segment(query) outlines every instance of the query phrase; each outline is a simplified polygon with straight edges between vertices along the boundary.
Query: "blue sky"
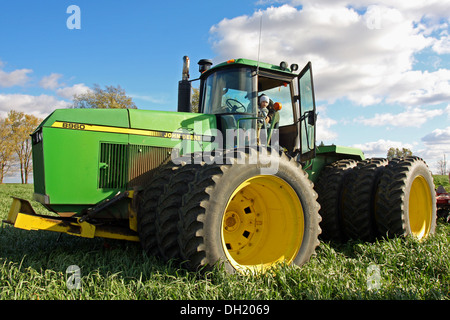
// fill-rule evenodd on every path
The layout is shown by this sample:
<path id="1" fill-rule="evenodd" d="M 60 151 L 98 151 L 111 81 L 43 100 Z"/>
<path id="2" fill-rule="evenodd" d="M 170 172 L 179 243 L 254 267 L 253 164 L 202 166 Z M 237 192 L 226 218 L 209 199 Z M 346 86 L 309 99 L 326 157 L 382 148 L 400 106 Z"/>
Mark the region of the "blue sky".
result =
<path id="1" fill-rule="evenodd" d="M 0 116 L 4 116 L 11 108 L 44 117 L 56 108 L 67 107 L 73 94 L 83 92 L 94 85 L 121 85 L 141 109 L 176 110 L 178 81 L 181 77 L 182 57 L 187 54 L 191 60 L 191 78 L 197 77 L 197 60 L 210 57 L 215 63 L 238 57 L 256 59 L 259 27 L 262 16 L 261 60 L 278 64 L 282 60 L 303 65 L 312 61 L 315 80 L 318 111 L 318 139 L 327 143 L 361 147 L 367 156 L 385 156 L 389 147 L 407 147 L 426 160 L 432 170 L 437 171 L 437 162 L 446 154 L 450 159 L 450 47 L 449 24 L 450 0 L 432 0 L 428 1 L 404 0 L 393 1 L 383 0 L 328 0 L 180 1 L 90 1 L 76 0 L 28 1 L 19 0 L 0 3 Z M 66 23 L 72 14 L 66 12 L 70 5 L 77 5 L 81 11 L 80 29 L 68 29 Z"/>

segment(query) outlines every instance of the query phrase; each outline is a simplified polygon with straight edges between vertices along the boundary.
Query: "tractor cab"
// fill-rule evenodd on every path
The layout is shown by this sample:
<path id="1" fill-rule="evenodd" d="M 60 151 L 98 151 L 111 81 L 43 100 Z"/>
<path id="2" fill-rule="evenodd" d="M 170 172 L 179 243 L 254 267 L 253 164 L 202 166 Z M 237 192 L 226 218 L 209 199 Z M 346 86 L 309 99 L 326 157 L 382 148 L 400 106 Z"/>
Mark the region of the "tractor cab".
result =
<path id="1" fill-rule="evenodd" d="M 217 126 L 228 146 L 240 146 L 236 132 L 245 135 L 247 139 L 242 140 L 246 145 L 254 143 L 283 147 L 289 154 L 294 155 L 300 154 L 300 160 L 304 161 L 315 157 L 315 122 L 316 118 L 311 63 L 307 64 L 299 74 L 294 73 L 299 67 L 294 64 L 288 67 L 284 61 L 278 66 L 246 59 L 235 59 L 213 66 L 211 60 L 201 59 L 199 63 L 200 79 L 199 112 L 206 114 L 215 114 L 217 119 Z M 259 100 L 262 95 L 269 97 L 268 115 L 260 112 Z M 234 141 L 230 143 L 230 137 L 234 137 Z"/>

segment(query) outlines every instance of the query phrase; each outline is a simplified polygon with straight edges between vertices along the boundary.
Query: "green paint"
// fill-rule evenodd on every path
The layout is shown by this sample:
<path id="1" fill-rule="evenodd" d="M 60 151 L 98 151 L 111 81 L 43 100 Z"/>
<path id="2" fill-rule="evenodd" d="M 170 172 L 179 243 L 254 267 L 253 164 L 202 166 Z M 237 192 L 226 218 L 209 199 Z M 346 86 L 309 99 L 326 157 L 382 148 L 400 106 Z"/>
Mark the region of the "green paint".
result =
<path id="1" fill-rule="evenodd" d="M 200 151 L 211 143 L 201 140 L 202 135 L 215 127 L 215 117 L 210 115 L 128 109 L 62 109 L 54 112 L 40 125 L 35 134 L 40 133 L 42 141 L 33 145 L 35 188 L 35 192 L 40 199 L 47 199 L 47 204 L 51 209 L 78 212 L 83 208 L 94 205 L 128 188 L 128 182 L 122 179 L 128 179 L 130 150 L 139 152 L 148 146 L 171 149 L 177 147 L 196 151 Z M 132 133 L 90 131 L 85 129 L 89 125 L 95 125 L 102 129 L 107 128 L 111 131 L 129 129 L 149 130 L 160 133 L 158 137 Z M 119 172 L 109 172 L 107 178 L 101 178 L 108 167 Z M 70 123 L 70 127 L 51 127 L 66 122 Z M 196 137 L 196 141 L 179 139 L 183 137 Z M 118 154 L 111 154 L 107 147 L 113 148 Z M 169 152 L 163 153 L 170 157 Z"/>

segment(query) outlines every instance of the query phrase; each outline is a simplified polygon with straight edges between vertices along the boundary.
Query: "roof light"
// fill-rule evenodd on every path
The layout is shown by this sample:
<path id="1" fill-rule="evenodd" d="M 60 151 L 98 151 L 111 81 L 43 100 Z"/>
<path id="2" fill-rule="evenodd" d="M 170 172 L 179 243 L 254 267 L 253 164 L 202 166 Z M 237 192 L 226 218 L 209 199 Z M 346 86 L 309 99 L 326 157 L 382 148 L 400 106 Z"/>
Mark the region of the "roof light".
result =
<path id="1" fill-rule="evenodd" d="M 298 64 L 291 64 L 290 68 L 291 70 L 292 71 L 297 71 L 298 69 Z"/>
<path id="2" fill-rule="evenodd" d="M 235 61 L 235 59 L 230 59 L 232 60 L 228 60 L 227 63 L 228 64 L 236 62 Z"/>
<path id="3" fill-rule="evenodd" d="M 287 62 L 283 61 L 280 63 L 280 67 L 282 70 L 286 70 L 288 66 Z"/>

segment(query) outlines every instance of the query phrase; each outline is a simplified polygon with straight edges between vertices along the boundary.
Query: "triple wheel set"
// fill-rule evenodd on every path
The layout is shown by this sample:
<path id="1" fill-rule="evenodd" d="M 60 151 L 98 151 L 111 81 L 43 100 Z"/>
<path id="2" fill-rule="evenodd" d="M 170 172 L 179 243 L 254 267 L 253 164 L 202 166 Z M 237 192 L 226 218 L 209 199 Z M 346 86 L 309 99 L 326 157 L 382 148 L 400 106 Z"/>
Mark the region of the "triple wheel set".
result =
<path id="1" fill-rule="evenodd" d="M 143 248 L 148 254 L 157 256 L 166 261 L 175 260 L 190 271 L 208 268 L 218 264 L 228 272 L 265 270 L 277 263 L 286 263 L 300 266 L 309 260 L 319 243 L 319 235 L 323 240 L 344 241 L 350 239 L 370 241 L 380 236 L 394 237 L 412 235 L 422 240 L 435 231 L 436 211 L 432 176 L 424 161 L 416 156 L 388 161 L 384 159 L 352 160 L 340 160 L 324 167 L 315 186 L 297 161 L 282 152 L 276 156 L 277 170 L 274 174 L 262 174 L 262 165 L 274 160 L 273 155 L 257 154 L 258 160 L 254 162 L 250 151 L 234 151 L 230 161 L 218 164 L 210 159 L 196 159 L 194 155 L 176 163 L 171 161 L 158 168 L 151 181 L 138 196 L 138 233 Z"/>

